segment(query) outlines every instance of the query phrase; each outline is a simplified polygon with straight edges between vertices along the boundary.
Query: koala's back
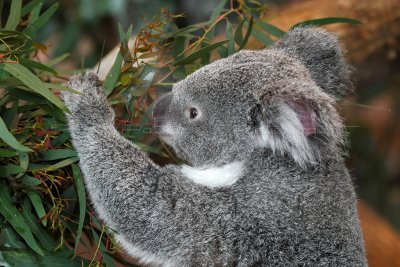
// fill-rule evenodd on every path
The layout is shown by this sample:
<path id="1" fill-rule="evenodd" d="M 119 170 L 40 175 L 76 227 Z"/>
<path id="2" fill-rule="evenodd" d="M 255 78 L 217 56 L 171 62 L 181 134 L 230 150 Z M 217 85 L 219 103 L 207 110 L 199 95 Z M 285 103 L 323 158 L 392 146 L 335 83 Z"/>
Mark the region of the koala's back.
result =
<path id="1" fill-rule="evenodd" d="M 238 195 L 240 205 L 238 217 L 240 250 L 239 257 L 240 266 L 365 266 L 364 250 L 356 210 L 356 199 L 351 179 L 342 162 L 330 163 L 326 166 L 314 168 L 313 172 L 305 172 L 284 168 L 280 169 L 268 164 L 268 160 L 260 159 L 253 170 L 254 175 L 246 177 L 247 182 L 242 188 Z M 266 167 L 261 172 L 257 167 L 260 163 Z"/>
<path id="2" fill-rule="evenodd" d="M 180 254 L 181 265 L 188 266 L 219 266 L 365 266 L 364 250 L 356 210 L 356 199 L 351 179 L 342 162 L 326 162 L 314 168 L 312 172 L 299 170 L 299 168 L 288 168 L 290 161 L 281 163 L 285 168 L 277 167 L 277 160 L 285 161 L 285 157 L 271 158 L 271 156 L 259 155 L 247 168 L 248 172 L 231 188 L 221 188 L 217 193 L 201 186 L 194 192 L 183 192 L 176 204 L 174 216 L 181 217 L 180 223 L 174 226 L 174 230 L 169 232 L 181 236 L 185 236 L 186 241 L 168 252 Z M 200 195 L 208 194 L 207 200 Z M 185 218 L 196 218 L 189 221 Z"/>

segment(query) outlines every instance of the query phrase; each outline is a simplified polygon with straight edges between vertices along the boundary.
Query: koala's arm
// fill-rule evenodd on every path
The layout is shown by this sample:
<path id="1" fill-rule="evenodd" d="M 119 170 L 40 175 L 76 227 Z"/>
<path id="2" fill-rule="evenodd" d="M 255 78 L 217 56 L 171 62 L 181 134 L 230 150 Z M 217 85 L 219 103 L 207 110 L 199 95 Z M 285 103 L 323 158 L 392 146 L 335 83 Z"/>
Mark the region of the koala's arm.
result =
<path id="1" fill-rule="evenodd" d="M 83 172 L 87 189 L 96 211 L 109 227 L 117 231 L 121 240 L 127 241 L 134 246 L 139 245 L 141 250 L 164 247 L 162 242 L 171 242 L 162 235 L 163 231 L 172 231 L 170 226 L 176 224 L 176 218 L 172 215 L 174 192 L 181 192 L 180 184 L 177 180 L 179 176 L 173 168 L 162 168 L 152 162 L 145 153 L 118 133 L 113 125 L 114 117 L 114 112 L 107 104 L 105 95 L 101 87 L 101 83 L 93 73 L 73 77 L 67 85 L 73 89 L 79 91 L 80 95 L 67 92 L 63 92 L 63 98 L 71 113 L 68 117 L 69 128 L 73 140 L 73 144 L 79 154 L 81 167 Z"/>

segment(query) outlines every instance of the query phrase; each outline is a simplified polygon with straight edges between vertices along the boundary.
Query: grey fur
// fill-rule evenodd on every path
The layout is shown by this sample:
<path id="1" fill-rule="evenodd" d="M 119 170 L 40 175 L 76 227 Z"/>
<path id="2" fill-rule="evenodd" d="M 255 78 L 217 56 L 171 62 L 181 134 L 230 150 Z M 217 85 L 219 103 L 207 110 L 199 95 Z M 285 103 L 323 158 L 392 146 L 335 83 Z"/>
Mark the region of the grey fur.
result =
<path id="1" fill-rule="evenodd" d="M 286 37 L 272 48 L 260 51 L 242 51 L 230 57 L 215 62 L 202 68 L 175 85 L 171 95 L 158 103 L 155 120 L 160 137 L 173 147 L 177 154 L 195 168 L 221 167 L 236 161 L 244 165 L 241 178 L 232 185 L 213 188 L 195 183 L 182 173 L 180 166 L 157 166 L 138 148 L 119 134 L 113 125 L 114 112 L 109 108 L 97 77 L 90 73 L 72 77 L 68 85 L 83 94 L 64 93 L 63 97 L 72 114 L 68 118 L 74 146 L 78 152 L 88 192 L 99 215 L 107 225 L 117 231 L 116 237 L 129 254 L 152 266 L 367 266 L 362 236 L 356 210 L 356 198 L 351 179 L 343 160 L 343 126 L 334 106 L 337 95 L 341 97 L 350 86 L 347 66 L 344 62 L 336 39 L 328 33 L 314 29 L 299 29 L 288 33 Z M 315 125 L 315 134 L 306 135 L 293 103 L 300 104 Z M 189 107 L 196 107 L 201 115 L 192 121 L 187 115 Z M 329 55 L 334 52 L 334 57 L 321 57 L 321 51 Z"/>

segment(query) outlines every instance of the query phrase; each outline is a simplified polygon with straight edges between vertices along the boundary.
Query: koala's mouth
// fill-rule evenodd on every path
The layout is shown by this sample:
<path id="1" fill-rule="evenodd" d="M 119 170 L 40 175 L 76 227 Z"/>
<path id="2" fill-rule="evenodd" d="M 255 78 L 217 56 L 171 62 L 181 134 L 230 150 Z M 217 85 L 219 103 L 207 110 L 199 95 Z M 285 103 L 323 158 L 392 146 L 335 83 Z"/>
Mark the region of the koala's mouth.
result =
<path id="1" fill-rule="evenodd" d="M 173 135 L 170 133 L 163 131 L 156 131 L 156 133 L 161 140 L 171 146 L 172 144 L 173 139 Z"/>

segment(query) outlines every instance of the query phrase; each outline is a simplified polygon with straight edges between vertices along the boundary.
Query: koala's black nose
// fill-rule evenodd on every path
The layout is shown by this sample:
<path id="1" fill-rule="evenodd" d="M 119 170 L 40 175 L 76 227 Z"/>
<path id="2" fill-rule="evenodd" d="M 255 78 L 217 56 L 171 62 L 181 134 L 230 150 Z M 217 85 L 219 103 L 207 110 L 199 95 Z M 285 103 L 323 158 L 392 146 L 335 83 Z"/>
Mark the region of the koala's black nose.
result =
<path id="1" fill-rule="evenodd" d="M 164 121 L 164 119 L 170 104 L 172 100 L 172 93 L 168 93 L 160 98 L 161 99 L 158 99 L 153 108 L 153 119 L 154 125 L 156 128 L 162 125 Z"/>

